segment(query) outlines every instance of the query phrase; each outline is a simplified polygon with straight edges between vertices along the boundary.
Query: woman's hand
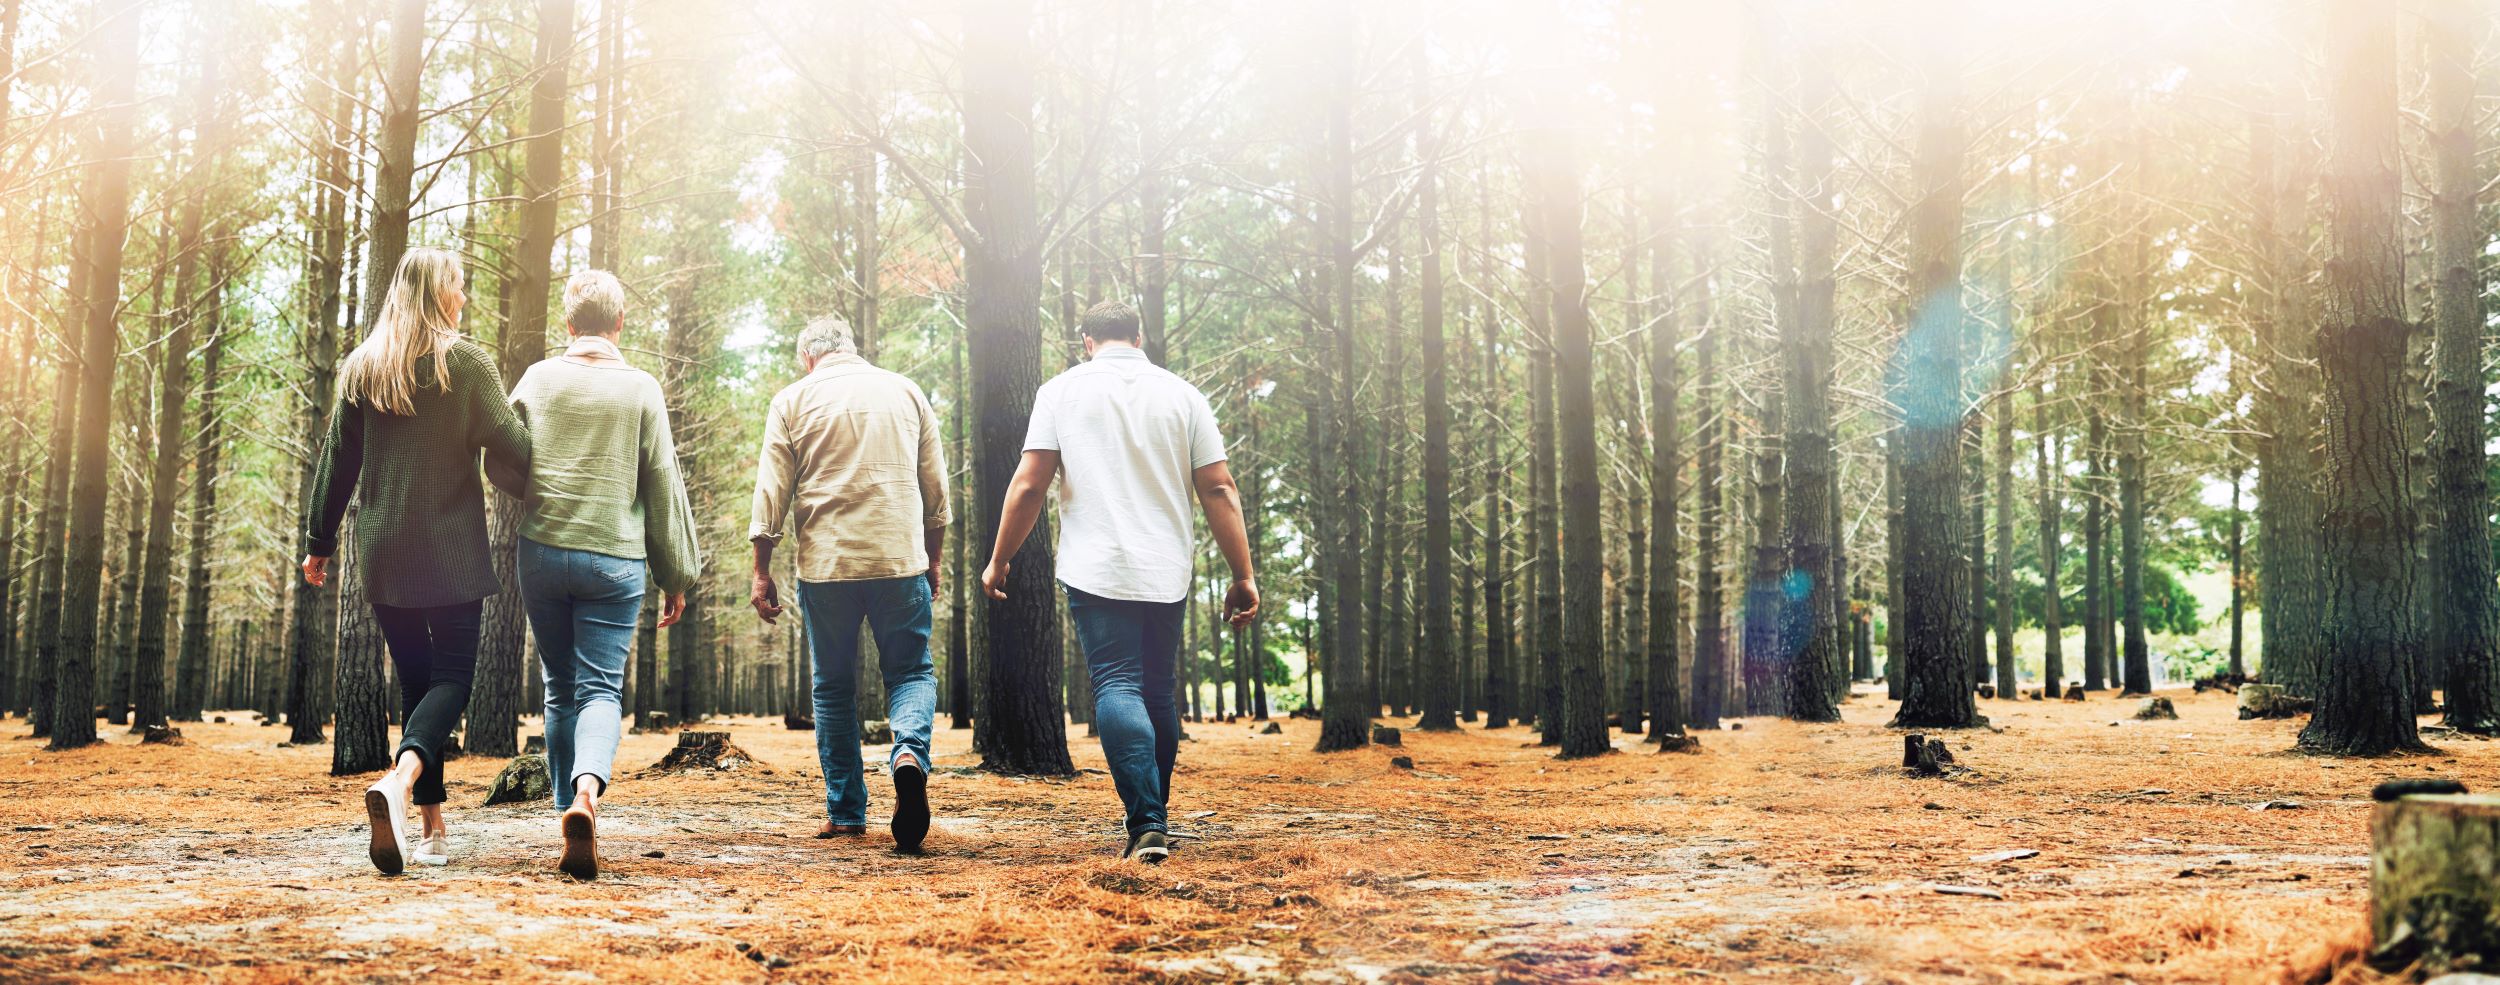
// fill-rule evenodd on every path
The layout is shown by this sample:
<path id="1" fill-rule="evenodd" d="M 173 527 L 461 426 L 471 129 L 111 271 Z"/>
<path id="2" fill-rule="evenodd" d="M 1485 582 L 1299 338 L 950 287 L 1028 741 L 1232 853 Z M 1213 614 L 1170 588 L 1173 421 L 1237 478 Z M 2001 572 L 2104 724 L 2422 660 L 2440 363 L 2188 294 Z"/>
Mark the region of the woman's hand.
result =
<path id="1" fill-rule="evenodd" d="M 309 584 L 316 587 L 324 586 L 327 580 L 326 569 L 329 558 L 320 556 L 306 555 L 300 565 L 304 580 Z"/>

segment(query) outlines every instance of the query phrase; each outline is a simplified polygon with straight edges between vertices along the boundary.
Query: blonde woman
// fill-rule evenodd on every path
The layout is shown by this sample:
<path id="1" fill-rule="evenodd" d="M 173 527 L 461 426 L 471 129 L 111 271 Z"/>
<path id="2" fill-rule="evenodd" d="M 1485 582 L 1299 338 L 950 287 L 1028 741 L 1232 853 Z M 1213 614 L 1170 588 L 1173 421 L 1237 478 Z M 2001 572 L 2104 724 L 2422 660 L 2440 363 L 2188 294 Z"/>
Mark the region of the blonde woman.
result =
<path id="1" fill-rule="evenodd" d="M 466 709 L 480 636 L 482 601 L 500 588 L 490 560 L 479 463 L 480 448 L 502 465 L 525 473 L 530 455 L 529 434 L 511 410 L 491 355 L 458 328 L 466 298 L 458 259 L 448 251 L 415 247 L 402 256 L 372 330 L 342 364 L 329 436 L 308 502 L 303 577 L 314 586 L 324 585 L 351 497 L 357 505 L 357 570 L 393 661 L 401 691 L 403 735 L 392 769 L 364 793 L 371 827 L 370 859 L 383 874 L 399 874 L 411 852 L 405 829 L 406 807 L 414 800 L 424 824 L 413 854 L 418 862 L 440 865 L 449 859 L 440 750 Z"/>
<path id="2" fill-rule="evenodd" d="M 544 670 L 547 752 L 564 843 L 558 869 L 581 880 L 597 878 L 595 815 L 608 786 L 620 730 L 626 669 L 646 589 L 663 593 L 658 626 L 675 624 L 699 572 L 695 522 L 677 465 L 669 419 L 658 380 L 626 362 L 619 348 L 626 293 L 617 278 L 604 270 L 586 270 L 572 276 L 562 292 L 569 343 L 562 355 L 534 364 L 516 385 L 510 400 L 532 435 L 533 459 L 525 481 L 516 572 Z"/>

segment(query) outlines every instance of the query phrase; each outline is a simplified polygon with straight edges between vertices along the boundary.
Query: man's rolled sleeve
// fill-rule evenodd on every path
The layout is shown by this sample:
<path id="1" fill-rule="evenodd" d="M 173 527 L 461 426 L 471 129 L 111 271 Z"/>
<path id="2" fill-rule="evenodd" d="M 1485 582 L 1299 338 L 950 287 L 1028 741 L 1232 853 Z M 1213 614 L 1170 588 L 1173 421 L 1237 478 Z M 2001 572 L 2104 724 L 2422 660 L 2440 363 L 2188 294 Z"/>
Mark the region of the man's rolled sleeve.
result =
<path id="1" fill-rule="evenodd" d="M 1037 393 L 1028 421 L 1028 430 L 1023 445 L 1022 451 L 1061 451 L 1061 446 L 1056 430 L 1053 404 L 1054 388 L 1046 383 Z"/>
<path id="2" fill-rule="evenodd" d="M 783 401 L 776 398 L 766 416 L 765 431 L 760 448 L 749 535 L 750 540 L 767 540 L 777 544 L 784 536 L 784 526 L 790 503 L 792 482 L 795 474 L 794 455 L 783 420 L 787 409 Z"/>
<path id="3" fill-rule="evenodd" d="M 1210 404 L 1201 392 L 1195 402 L 1196 406 L 1190 429 L 1191 465 L 1192 470 L 1228 460 L 1228 451 Z"/>

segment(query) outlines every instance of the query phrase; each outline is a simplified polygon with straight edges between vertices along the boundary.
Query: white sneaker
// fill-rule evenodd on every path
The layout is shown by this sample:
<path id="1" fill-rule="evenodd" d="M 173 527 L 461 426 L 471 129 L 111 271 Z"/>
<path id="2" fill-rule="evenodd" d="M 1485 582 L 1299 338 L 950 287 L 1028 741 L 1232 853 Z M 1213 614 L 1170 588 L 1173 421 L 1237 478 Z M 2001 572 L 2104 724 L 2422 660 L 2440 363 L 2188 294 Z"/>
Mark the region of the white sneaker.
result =
<path id="1" fill-rule="evenodd" d="M 404 869 L 408 841 L 405 831 L 408 792 L 405 787 L 395 783 L 387 776 L 369 787 L 364 796 L 370 829 L 369 857 L 377 869 L 384 875 L 399 875 Z"/>
<path id="2" fill-rule="evenodd" d="M 447 834 L 437 834 L 421 838 L 415 843 L 413 859 L 416 863 L 434 866 L 447 866 L 449 841 Z"/>

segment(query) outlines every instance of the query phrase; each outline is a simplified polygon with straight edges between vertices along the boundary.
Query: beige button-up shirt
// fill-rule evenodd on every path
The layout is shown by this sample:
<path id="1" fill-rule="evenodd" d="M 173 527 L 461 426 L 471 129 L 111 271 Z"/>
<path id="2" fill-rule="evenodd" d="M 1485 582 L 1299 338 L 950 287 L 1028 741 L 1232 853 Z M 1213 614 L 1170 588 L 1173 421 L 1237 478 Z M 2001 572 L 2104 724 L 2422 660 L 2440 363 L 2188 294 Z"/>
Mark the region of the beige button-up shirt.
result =
<path id="1" fill-rule="evenodd" d="M 766 418 L 753 501 L 750 538 L 779 542 L 788 531 L 784 521 L 794 519 L 799 579 L 812 582 L 858 581 L 922 575 L 930 569 L 925 532 L 950 523 L 941 428 L 923 391 L 907 377 L 872 366 L 854 353 L 825 356 L 811 373 L 775 395 Z"/>

